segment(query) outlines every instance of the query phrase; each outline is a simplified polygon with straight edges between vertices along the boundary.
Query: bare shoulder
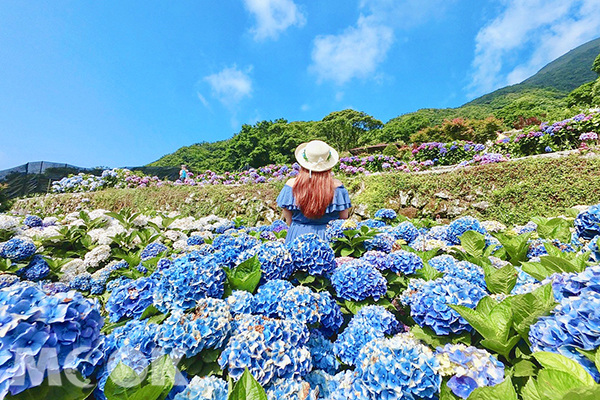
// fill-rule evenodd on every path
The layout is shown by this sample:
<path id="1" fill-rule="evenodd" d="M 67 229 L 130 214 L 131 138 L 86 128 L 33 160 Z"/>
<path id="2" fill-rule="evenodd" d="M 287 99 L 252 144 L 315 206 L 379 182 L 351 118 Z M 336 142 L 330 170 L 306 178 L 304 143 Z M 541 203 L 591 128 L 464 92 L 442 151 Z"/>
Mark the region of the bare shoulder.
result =
<path id="1" fill-rule="evenodd" d="M 295 183 L 296 179 L 297 178 L 293 178 L 289 179 L 286 183 L 287 186 L 293 187 Z"/>
<path id="2" fill-rule="evenodd" d="M 334 180 L 334 185 L 336 188 L 343 185 L 343 182 L 339 181 L 341 180 L 335 179 Z"/>

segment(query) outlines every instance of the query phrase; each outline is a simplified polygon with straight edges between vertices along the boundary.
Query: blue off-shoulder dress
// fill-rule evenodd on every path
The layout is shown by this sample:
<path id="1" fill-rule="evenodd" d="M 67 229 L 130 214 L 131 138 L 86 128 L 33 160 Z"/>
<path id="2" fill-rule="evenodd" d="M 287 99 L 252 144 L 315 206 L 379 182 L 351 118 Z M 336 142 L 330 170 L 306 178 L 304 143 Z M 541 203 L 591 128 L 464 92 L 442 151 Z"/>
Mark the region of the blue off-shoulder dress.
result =
<path id="1" fill-rule="evenodd" d="M 351 207 L 351 203 L 348 191 L 343 185 L 339 186 L 335 189 L 333 200 L 326 210 L 324 215 L 318 219 L 310 219 L 303 215 L 295 201 L 293 194 L 293 190 L 291 186 L 285 185 L 279 194 L 276 201 L 279 207 L 292 211 L 292 222 L 286 237 L 286 244 L 290 242 L 300 235 L 308 233 L 315 233 L 322 239 L 327 240 L 326 233 L 327 224 L 332 220 L 338 219 L 340 212 Z"/>

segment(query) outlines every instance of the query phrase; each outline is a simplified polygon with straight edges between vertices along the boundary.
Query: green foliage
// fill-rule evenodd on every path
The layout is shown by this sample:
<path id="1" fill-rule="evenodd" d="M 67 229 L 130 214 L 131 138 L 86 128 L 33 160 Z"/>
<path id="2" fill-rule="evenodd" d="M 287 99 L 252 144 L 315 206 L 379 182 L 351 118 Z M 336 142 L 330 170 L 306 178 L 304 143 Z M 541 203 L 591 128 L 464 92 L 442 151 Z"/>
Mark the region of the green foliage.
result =
<path id="1" fill-rule="evenodd" d="M 166 355 L 152 362 L 150 366 L 139 375 L 131 368 L 120 362 L 115 368 L 109 376 L 104 389 L 104 394 L 108 400 L 164 400 L 174 385 L 176 369 L 168 355 Z"/>
<path id="2" fill-rule="evenodd" d="M 595 72 L 599 75 L 600 75 L 600 54 L 598 54 L 593 63 L 592 66 L 591 70 Z"/>
<path id="3" fill-rule="evenodd" d="M 261 265 L 256 255 L 254 256 L 231 269 L 224 266 L 227 277 L 229 290 L 244 290 L 253 293 L 258 285 L 262 276 L 261 269 Z"/>
<path id="4" fill-rule="evenodd" d="M 576 106 L 593 106 L 593 88 L 597 81 L 592 81 L 586 83 L 582 85 L 570 92 L 566 99 L 567 106 L 571 107 Z"/>
<path id="5" fill-rule="evenodd" d="M 268 400 L 265 391 L 252 375 L 247 368 L 234 386 L 232 381 L 229 382 L 230 388 L 228 396 L 228 400 Z"/>
<path id="6" fill-rule="evenodd" d="M 398 147 L 397 146 L 393 144 L 390 144 L 386 146 L 382 152 L 383 155 L 396 157 L 398 155 L 399 151 Z"/>
<path id="7" fill-rule="evenodd" d="M 335 238 L 333 245 L 334 253 L 339 257 L 349 257 L 347 256 L 358 258 L 362 256 L 366 251 L 364 244 L 365 241 L 374 237 L 379 232 L 375 229 L 371 229 L 368 227 L 363 225 L 360 229 L 352 229 L 343 231 L 343 237 L 339 238 Z"/>

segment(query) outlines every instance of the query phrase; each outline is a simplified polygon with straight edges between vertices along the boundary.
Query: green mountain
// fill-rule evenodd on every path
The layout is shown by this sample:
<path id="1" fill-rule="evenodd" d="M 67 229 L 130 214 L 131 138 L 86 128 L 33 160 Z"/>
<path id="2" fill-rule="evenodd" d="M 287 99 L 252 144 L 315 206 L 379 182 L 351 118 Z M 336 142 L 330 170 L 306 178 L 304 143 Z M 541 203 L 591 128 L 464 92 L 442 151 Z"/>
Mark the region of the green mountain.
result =
<path id="1" fill-rule="evenodd" d="M 549 89 L 553 89 L 560 93 L 567 94 L 578 87 L 585 83 L 595 80 L 598 76 L 591 69 L 594 60 L 600 52 L 600 37 L 578 47 L 572 50 L 548 64 L 534 75 L 520 83 L 502 88 L 473 100 L 465 105 L 470 105 L 489 104 L 496 98 L 512 93 L 520 93 L 534 88 Z"/>

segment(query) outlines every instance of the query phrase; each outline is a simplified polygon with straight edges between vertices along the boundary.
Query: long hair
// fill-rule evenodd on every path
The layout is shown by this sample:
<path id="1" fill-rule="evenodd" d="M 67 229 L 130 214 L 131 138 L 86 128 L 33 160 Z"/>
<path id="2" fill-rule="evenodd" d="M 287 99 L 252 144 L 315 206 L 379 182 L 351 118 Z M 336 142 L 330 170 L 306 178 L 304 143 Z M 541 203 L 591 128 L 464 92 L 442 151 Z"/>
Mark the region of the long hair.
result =
<path id="1" fill-rule="evenodd" d="M 319 172 L 314 171 L 310 172 L 304 168 L 301 167 L 300 171 L 295 181 L 293 188 L 293 194 L 297 204 L 302 212 L 307 218 L 314 219 L 320 218 L 324 215 L 328 205 L 332 202 L 335 190 L 335 184 L 330 170 Z"/>

